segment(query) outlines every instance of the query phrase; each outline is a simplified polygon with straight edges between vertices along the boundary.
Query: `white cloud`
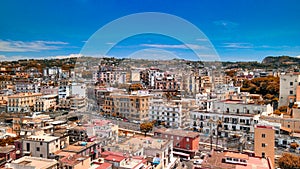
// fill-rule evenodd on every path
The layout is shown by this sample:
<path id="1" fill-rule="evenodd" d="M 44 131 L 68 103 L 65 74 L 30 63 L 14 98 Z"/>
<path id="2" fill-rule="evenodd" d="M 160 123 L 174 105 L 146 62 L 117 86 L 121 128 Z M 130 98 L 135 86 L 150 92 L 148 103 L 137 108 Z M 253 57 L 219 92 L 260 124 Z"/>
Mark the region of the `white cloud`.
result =
<path id="1" fill-rule="evenodd" d="M 0 39 L 0 51 L 3 52 L 34 52 L 46 50 L 56 50 L 62 48 L 63 46 L 68 44 L 67 42 L 55 41 L 33 41 L 29 42 L 21 41 L 3 40 Z"/>
<path id="2" fill-rule="evenodd" d="M 253 45 L 249 43 L 222 43 L 225 45 L 223 47 L 227 48 L 238 49 L 249 49 L 253 48 Z"/>
<path id="3" fill-rule="evenodd" d="M 67 55 L 63 55 L 53 56 L 47 57 L 48 58 L 58 59 L 73 58 L 81 57 L 83 55 L 79 54 L 71 54 Z"/>
<path id="4" fill-rule="evenodd" d="M 141 46 L 148 47 L 159 48 L 163 48 L 167 49 L 165 48 L 176 49 L 194 49 L 192 50 L 201 49 L 207 49 L 207 47 L 206 46 L 202 46 L 194 44 L 186 44 L 174 45 L 158 44 L 141 44 Z"/>
<path id="5" fill-rule="evenodd" d="M 14 61 L 22 59 L 59 59 L 74 58 L 80 57 L 83 55 L 79 54 L 71 54 L 67 55 L 63 55 L 51 56 L 35 57 L 25 56 L 20 55 L 10 56 L 0 55 L 0 61 Z"/>

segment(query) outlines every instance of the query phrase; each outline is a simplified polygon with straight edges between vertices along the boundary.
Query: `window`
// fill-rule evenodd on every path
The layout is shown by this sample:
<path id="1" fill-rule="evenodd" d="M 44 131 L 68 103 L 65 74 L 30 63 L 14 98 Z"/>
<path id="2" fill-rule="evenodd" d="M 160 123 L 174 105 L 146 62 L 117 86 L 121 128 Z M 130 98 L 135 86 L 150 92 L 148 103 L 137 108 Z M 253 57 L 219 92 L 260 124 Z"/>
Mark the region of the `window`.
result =
<path id="1" fill-rule="evenodd" d="M 262 152 L 262 157 L 265 158 L 265 152 Z"/>
<path id="2" fill-rule="evenodd" d="M 43 142 L 40 142 L 40 145 L 43 145 Z"/>
<path id="3" fill-rule="evenodd" d="M 265 143 L 262 143 L 262 147 L 266 147 Z"/>
<path id="4" fill-rule="evenodd" d="M 293 82 L 290 82 L 290 86 L 293 86 Z"/>
<path id="5" fill-rule="evenodd" d="M 40 151 L 40 147 L 36 147 L 36 151 Z"/>
<path id="6" fill-rule="evenodd" d="M 262 138 L 265 138 L 267 136 L 264 134 L 262 134 Z"/>
<path id="7" fill-rule="evenodd" d="M 186 141 L 189 142 L 189 138 L 186 138 Z"/>
<path id="8" fill-rule="evenodd" d="M 290 128 L 290 125 L 286 126 L 289 128 Z"/>
<path id="9" fill-rule="evenodd" d="M 30 143 L 26 143 L 26 147 L 27 151 L 30 151 Z"/>
<path id="10" fill-rule="evenodd" d="M 179 137 L 177 135 L 177 140 L 179 140 Z"/>
<path id="11" fill-rule="evenodd" d="M 293 91 L 291 89 L 290 92 L 291 96 L 293 93 Z"/>
<path id="12" fill-rule="evenodd" d="M 43 154 L 40 154 L 40 157 L 43 157 Z"/>

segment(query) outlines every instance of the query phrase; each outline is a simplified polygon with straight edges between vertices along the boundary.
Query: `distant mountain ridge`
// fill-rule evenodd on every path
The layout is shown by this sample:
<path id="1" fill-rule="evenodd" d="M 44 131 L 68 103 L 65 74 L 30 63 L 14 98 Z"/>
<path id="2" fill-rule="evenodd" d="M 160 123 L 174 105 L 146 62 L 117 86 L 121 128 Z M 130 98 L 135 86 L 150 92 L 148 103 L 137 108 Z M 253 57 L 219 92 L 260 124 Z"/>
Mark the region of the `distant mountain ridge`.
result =
<path id="1" fill-rule="evenodd" d="M 264 58 L 262 62 L 264 64 L 283 64 L 287 65 L 294 64 L 300 64 L 300 58 L 296 57 L 284 56 L 267 56 L 269 57 Z"/>

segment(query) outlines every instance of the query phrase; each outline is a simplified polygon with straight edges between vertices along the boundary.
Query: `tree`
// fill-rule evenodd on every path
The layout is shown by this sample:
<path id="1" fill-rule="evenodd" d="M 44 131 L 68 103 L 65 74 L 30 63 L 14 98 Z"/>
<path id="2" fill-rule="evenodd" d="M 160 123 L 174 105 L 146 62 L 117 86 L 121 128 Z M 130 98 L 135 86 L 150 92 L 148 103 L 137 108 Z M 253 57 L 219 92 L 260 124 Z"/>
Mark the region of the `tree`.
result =
<path id="1" fill-rule="evenodd" d="M 143 122 L 145 123 L 141 123 L 140 126 L 140 131 L 141 131 L 145 133 L 145 138 L 146 136 L 146 134 L 152 130 L 153 128 L 153 123 L 151 122 Z"/>
<path id="2" fill-rule="evenodd" d="M 284 153 L 280 159 L 279 157 L 278 164 L 281 169 L 300 169 L 300 156 L 293 155 L 289 153 Z"/>
<path id="3" fill-rule="evenodd" d="M 281 112 L 285 112 L 286 113 L 287 112 L 287 108 L 289 107 L 285 106 L 282 106 L 277 109 Z"/>

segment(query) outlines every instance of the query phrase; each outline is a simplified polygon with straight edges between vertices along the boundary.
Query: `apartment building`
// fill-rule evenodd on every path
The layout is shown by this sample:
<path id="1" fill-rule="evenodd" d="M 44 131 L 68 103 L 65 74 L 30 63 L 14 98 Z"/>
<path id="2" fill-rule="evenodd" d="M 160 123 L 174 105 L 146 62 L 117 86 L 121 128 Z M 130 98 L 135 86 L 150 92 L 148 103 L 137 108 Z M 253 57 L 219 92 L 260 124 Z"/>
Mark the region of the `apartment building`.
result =
<path id="1" fill-rule="evenodd" d="M 294 103 L 296 100 L 296 95 L 297 87 L 299 86 L 300 80 L 300 74 L 295 72 L 293 73 L 289 73 L 284 75 L 280 75 L 280 83 L 279 100 L 279 106 L 287 106 L 291 103 Z"/>
<path id="2" fill-rule="evenodd" d="M 30 155 L 34 157 L 37 157 L 48 158 L 52 156 L 53 156 L 54 152 L 61 149 L 60 138 L 58 137 L 43 135 L 39 135 L 37 136 L 33 135 L 28 137 L 23 140 L 23 154 L 26 155 Z"/>
<path id="3" fill-rule="evenodd" d="M 213 103 L 213 111 L 215 111 L 225 113 L 245 114 L 260 114 L 264 112 L 264 113 L 268 114 L 272 114 L 273 112 L 273 108 L 270 104 L 266 105 L 258 104 L 249 104 L 246 102 L 242 100 L 233 100 L 227 99 L 229 100 L 215 101 Z"/>
<path id="4" fill-rule="evenodd" d="M 33 114 L 35 115 L 31 116 L 17 117 L 13 118 L 13 124 L 12 126 L 13 132 L 17 134 L 17 136 L 19 136 L 23 137 L 29 135 L 39 134 L 43 134 L 44 133 L 42 129 L 42 127 L 50 126 L 50 124 L 53 120 L 51 119 L 49 115 L 45 115 L 41 114 L 39 115 Z"/>
<path id="5" fill-rule="evenodd" d="M 39 91 L 39 85 L 38 83 L 30 82 L 28 80 L 26 81 L 19 81 L 15 82 L 15 91 L 18 93 L 38 93 Z"/>
<path id="6" fill-rule="evenodd" d="M 190 119 L 189 112 L 191 105 L 185 105 L 190 103 L 190 101 L 188 100 L 171 100 L 169 101 L 161 99 L 153 99 L 150 106 L 149 111 L 149 120 L 152 121 L 164 122 L 164 124 L 173 128 L 185 127 L 189 126 L 189 117 Z"/>
<path id="7" fill-rule="evenodd" d="M 99 87 L 101 88 L 95 88 L 95 91 L 94 92 L 95 98 L 99 107 L 100 107 L 100 111 L 102 109 L 105 103 L 105 98 L 109 96 L 110 94 L 115 93 L 120 93 L 125 94 L 126 90 L 122 89 L 114 88 L 110 87 L 106 88 L 102 87 L 103 88 Z"/>
<path id="8" fill-rule="evenodd" d="M 8 96 L 8 100 L 7 109 L 8 112 L 24 112 L 29 111 L 33 109 L 37 99 L 43 95 L 40 93 L 19 93 L 17 94 L 16 94 Z"/>
<path id="9" fill-rule="evenodd" d="M 190 95 L 194 95 L 200 91 L 200 78 L 198 74 L 198 72 L 189 71 L 187 72 L 181 72 L 180 85 L 180 90 L 182 90 L 187 93 L 186 94 Z"/>
<path id="10" fill-rule="evenodd" d="M 254 124 L 257 124 L 259 120 L 260 115 L 248 114 L 236 114 L 213 112 L 209 112 L 201 110 L 195 110 L 191 111 L 191 120 L 190 127 L 203 133 L 206 134 L 220 135 L 224 137 L 228 137 L 237 134 L 244 135 L 242 134 L 247 133 L 251 134 L 252 133 L 253 134 L 248 136 L 253 137 L 254 128 Z M 218 133 L 218 127 L 220 131 Z"/>
<path id="11" fill-rule="evenodd" d="M 196 132 L 173 129 L 159 128 L 158 128 L 154 130 L 154 136 L 155 138 L 159 138 L 168 139 L 173 141 L 173 154 L 177 156 L 182 156 L 186 158 L 191 158 L 195 156 L 196 152 L 198 152 L 199 148 L 200 135 Z"/>
<path id="12" fill-rule="evenodd" d="M 70 109 L 72 110 L 76 110 L 84 108 L 85 106 L 86 101 L 85 98 L 76 96 L 74 97 L 75 96 L 69 98 L 70 100 Z"/>
<path id="13" fill-rule="evenodd" d="M 125 94 L 110 94 L 112 95 L 106 97 L 103 109 L 105 113 L 110 115 L 111 116 L 115 116 L 122 117 L 126 118 L 130 120 L 142 121 L 146 121 L 149 120 L 149 114 L 148 116 L 149 110 L 149 105 L 152 99 L 152 95 L 149 94 L 144 92 L 137 92 L 139 93 Z"/>
<path id="14" fill-rule="evenodd" d="M 36 100 L 36 102 L 34 106 L 34 111 L 41 112 L 45 112 L 51 110 L 49 109 L 54 109 L 57 103 L 58 98 L 57 100 L 58 95 L 52 94 L 54 95 L 44 95 L 40 97 Z"/>
<path id="15" fill-rule="evenodd" d="M 96 138 L 100 138 L 102 145 L 105 145 L 114 143 L 118 142 L 118 125 L 112 124 L 111 121 L 106 120 L 92 119 L 90 124 L 85 124 L 84 126 L 86 129 L 88 137 L 91 138 L 95 137 Z"/>
<path id="16" fill-rule="evenodd" d="M 275 159 L 274 161 L 275 155 L 275 130 L 274 128 L 270 126 L 265 126 L 257 125 L 255 126 L 254 139 L 254 150 L 255 156 L 259 157 L 268 158 L 272 161 L 272 165 L 275 166 Z"/>
<path id="17" fill-rule="evenodd" d="M 98 71 L 93 74 L 93 80 L 101 84 L 107 85 L 120 84 L 124 84 L 128 82 L 130 77 L 130 73 L 125 70 L 119 69 L 117 69 L 112 66 L 100 66 Z"/>
<path id="18" fill-rule="evenodd" d="M 83 98 L 87 97 L 86 96 L 86 91 L 87 87 L 86 89 L 86 84 L 82 83 L 72 83 L 71 88 L 71 95 Z"/>
<path id="19" fill-rule="evenodd" d="M 291 133 L 294 132 L 300 132 L 300 118 L 293 118 L 289 116 L 277 116 L 273 115 L 275 116 L 261 116 L 261 119 L 265 120 L 269 122 L 277 123 L 281 124 L 281 129 L 282 127 L 285 131 L 286 130 Z"/>

